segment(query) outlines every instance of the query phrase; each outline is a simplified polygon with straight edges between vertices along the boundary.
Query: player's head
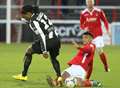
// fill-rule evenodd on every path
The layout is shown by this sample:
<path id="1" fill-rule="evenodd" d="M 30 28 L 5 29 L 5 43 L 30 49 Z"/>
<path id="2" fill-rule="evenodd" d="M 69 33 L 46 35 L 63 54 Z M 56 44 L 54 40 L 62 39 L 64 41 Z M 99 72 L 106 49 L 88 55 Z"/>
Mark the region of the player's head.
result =
<path id="1" fill-rule="evenodd" d="M 34 12 L 35 15 L 36 14 L 39 12 L 39 8 L 38 7 L 34 7 L 30 5 L 26 5 L 22 7 L 21 13 L 21 17 L 27 20 L 31 20 L 30 19 Z"/>
<path id="2" fill-rule="evenodd" d="M 82 34 L 82 39 L 84 44 L 86 44 L 92 41 L 93 37 L 94 36 L 90 33 L 88 32 L 86 32 Z"/>
<path id="3" fill-rule="evenodd" d="M 86 4 L 88 8 L 93 8 L 94 4 L 95 4 L 95 1 L 93 0 L 86 0 Z"/>

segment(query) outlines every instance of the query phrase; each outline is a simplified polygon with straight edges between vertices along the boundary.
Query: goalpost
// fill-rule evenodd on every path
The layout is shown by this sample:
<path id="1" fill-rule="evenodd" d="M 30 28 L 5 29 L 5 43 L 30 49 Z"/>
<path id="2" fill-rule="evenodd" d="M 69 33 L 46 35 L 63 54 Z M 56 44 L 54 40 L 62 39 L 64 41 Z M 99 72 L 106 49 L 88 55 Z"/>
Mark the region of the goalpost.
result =
<path id="1" fill-rule="evenodd" d="M 7 14 L 6 15 L 7 19 L 5 20 L 7 20 L 6 27 L 6 43 L 9 44 L 11 43 L 11 0 L 7 0 Z"/>

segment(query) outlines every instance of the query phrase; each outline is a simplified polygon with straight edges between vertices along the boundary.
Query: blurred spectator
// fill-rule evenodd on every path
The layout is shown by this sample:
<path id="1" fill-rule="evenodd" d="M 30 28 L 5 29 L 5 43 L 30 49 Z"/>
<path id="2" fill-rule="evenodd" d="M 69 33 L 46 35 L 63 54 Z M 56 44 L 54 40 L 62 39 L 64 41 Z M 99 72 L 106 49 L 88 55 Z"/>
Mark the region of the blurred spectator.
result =
<path id="1" fill-rule="evenodd" d="M 52 16 L 56 17 L 54 15 L 56 14 L 57 16 L 57 18 L 61 18 L 63 14 L 64 15 L 68 13 L 68 11 L 69 10 L 65 9 L 58 8 L 56 13 L 55 14 L 55 10 L 53 9 L 51 9 L 51 16 Z M 57 6 L 67 6 L 68 4 L 68 0 L 51 0 L 51 5 L 54 6 L 54 5 Z"/>
<path id="2" fill-rule="evenodd" d="M 76 3 L 76 5 L 79 5 L 77 6 L 81 5 L 85 5 L 85 0 L 77 0 Z"/>
<path id="3" fill-rule="evenodd" d="M 55 9 L 51 9 L 50 12 L 50 18 L 53 18 L 55 15 L 56 14 Z M 51 0 L 51 6 L 54 6 L 56 4 L 56 0 Z"/>
<path id="4" fill-rule="evenodd" d="M 6 0 L 0 0 L 0 5 L 6 5 Z"/>
<path id="5" fill-rule="evenodd" d="M 6 25 L 1 23 L 0 26 L 0 41 L 3 41 L 1 42 L 5 41 L 6 38 L 5 33 L 6 35 L 6 31 L 5 28 L 6 30 Z M 0 19 L 6 19 L 6 8 L 0 8 Z M 6 5 L 6 0 L 0 0 L 0 7 L 2 5 Z"/>
<path id="6" fill-rule="evenodd" d="M 54 17 L 55 19 L 56 15 L 58 19 L 59 18 L 62 16 L 62 12 L 60 8 L 57 8 L 57 12 L 56 9 L 51 9 L 51 14 L 50 12 L 51 17 Z M 63 0 L 51 0 L 51 6 L 61 6 L 61 1 Z"/>
<path id="7" fill-rule="evenodd" d="M 6 8 L 0 8 L 0 19 L 5 19 L 6 17 Z M 6 0 L 0 0 L 0 5 L 4 5 L 5 7 L 6 3 Z"/>
<path id="8" fill-rule="evenodd" d="M 96 5 L 99 5 L 100 1 L 101 0 L 96 0 Z"/>
<path id="9" fill-rule="evenodd" d="M 68 4 L 68 0 L 62 0 L 62 6 L 67 6 Z M 62 14 L 65 15 L 68 13 L 68 9 L 62 9 Z"/>

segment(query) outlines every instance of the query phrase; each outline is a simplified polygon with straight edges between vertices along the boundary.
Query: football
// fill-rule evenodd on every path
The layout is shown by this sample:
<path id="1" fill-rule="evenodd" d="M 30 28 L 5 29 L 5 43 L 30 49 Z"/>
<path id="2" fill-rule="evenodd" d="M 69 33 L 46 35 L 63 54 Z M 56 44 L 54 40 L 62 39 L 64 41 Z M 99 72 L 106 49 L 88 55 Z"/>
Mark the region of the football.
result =
<path id="1" fill-rule="evenodd" d="M 74 77 L 70 77 L 66 79 L 65 82 L 65 86 L 69 88 L 74 88 L 75 87 L 77 83 L 77 79 Z"/>

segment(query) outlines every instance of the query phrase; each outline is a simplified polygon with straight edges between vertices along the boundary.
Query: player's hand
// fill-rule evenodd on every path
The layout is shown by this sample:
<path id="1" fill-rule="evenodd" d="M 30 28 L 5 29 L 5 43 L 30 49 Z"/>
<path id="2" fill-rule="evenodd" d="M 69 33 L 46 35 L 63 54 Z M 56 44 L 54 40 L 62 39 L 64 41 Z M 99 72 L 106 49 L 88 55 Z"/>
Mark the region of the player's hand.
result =
<path id="1" fill-rule="evenodd" d="M 111 38 L 112 36 L 111 32 L 108 32 L 109 37 Z"/>
<path id="2" fill-rule="evenodd" d="M 77 48 L 80 46 L 73 40 L 72 39 L 72 44 Z"/>
<path id="3" fill-rule="evenodd" d="M 19 20 L 21 20 L 22 17 L 20 15 L 16 15 L 16 19 Z"/>
<path id="4" fill-rule="evenodd" d="M 72 38 L 71 42 L 75 45 L 76 43 Z"/>
<path id="5" fill-rule="evenodd" d="M 78 44 L 77 44 L 73 39 L 72 42 L 75 48 L 76 47 L 78 49 L 79 49 L 83 46 Z"/>
<path id="6" fill-rule="evenodd" d="M 44 51 L 46 52 L 43 52 L 43 57 L 47 59 L 49 55 L 48 56 L 48 52 Z"/>

